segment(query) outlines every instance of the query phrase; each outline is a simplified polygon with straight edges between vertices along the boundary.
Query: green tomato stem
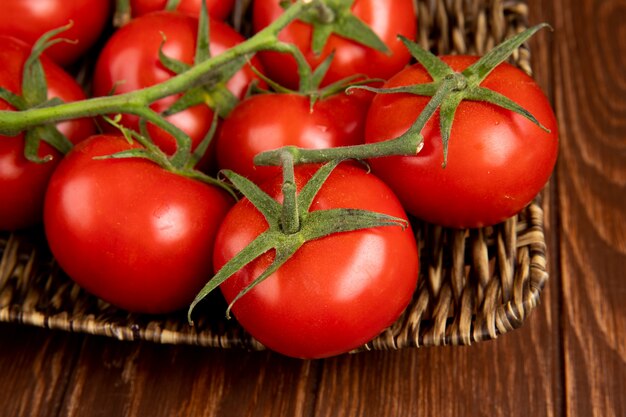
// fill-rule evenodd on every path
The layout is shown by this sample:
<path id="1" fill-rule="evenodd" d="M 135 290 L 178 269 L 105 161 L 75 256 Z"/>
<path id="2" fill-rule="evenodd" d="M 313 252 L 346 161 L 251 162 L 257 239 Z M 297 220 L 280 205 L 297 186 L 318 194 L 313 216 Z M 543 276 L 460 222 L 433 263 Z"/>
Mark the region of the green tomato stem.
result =
<path id="1" fill-rule="evenodd" d="M 176 10 L 179 5 L 180 1 L 181 0 L 168 0 L 165 7 L 165 10 L 172 11 Z"/>
<path id="2" fill-rule="evenodd" d="M 173 166 L 178 168 L 186 166 L 191 156 L 191 139 L 179 128 L 166 120 L 159 114 L 148 107 L 140 107 L 138 111 L 137 115 L 149 122 L 161 128 L 174 137 L 177 143 L 176 150 L 170 161 Z"/>
<path id="3" fill-rule="evenodd" d="M 308 149 L 290 146 L 260 153 L 254 159 L 255 165 L 268 166 L 277 166 L 282 165 L 285 152 L 291 153 L 294 164 L 313 163 L 322 163 L 334 160 L 353 159 L 361 160 L 387 156 L 414 155 L 418 153 L 423 145 L 423 138 L 421 130 L 436 111 L 442 102 L 456 87 L 458 82 L 455 77 L 445 77 L 438 85 L 435 93 L 413 124 L 405 133 L 398 137 L 387 141 L 357 145 L 323 149 Z"/>
<path id="4" fill-rule="evenodd" d="M 42 108 L 34 108 L 22 111 L 0 111 L 0 135 L 12 136 L 33 126 L 76 118 L 110 114 L 126 113 L 140 116 L 145 115 L 145 108 L 155 101 L 168 96 L 180 93 L 192 87 L 203 84 L 206 77 L 210 77 L 212 71 L 240 57 L 252 55 L 258 51 L 269 49 L 277 43 L 277 34 L 305 10 L 314 5 L 316 1 L 300 0 L 290 7 L 277 19 L 271 24 L 249 39 L 218 55 L 200 63 L 186 71 L 163 82 L 143 89 L 127 93 L 105 97 L 94 98 Z"/>
<path id="5" fill-rule="evenodd" d="M 300 220 L 296 186 L 295 182 L 294 161 L 293 155 L 287 151 L 282 154 L 283 181 L 282 188 L 284 201 L 283 199 L 281 218 L 281 224 L 283 232 L 287 234 L 293 234 L 299 231 L 300 227 Z"/>
<path id="6" fill-rule="evenodd" d="M 130 0 L 115 0 L 115 13 L 113 17 L 113 26 L 118 28 L 123 26 L 131 20 L 131 13 L 132 13 L 130 4 Z"/>

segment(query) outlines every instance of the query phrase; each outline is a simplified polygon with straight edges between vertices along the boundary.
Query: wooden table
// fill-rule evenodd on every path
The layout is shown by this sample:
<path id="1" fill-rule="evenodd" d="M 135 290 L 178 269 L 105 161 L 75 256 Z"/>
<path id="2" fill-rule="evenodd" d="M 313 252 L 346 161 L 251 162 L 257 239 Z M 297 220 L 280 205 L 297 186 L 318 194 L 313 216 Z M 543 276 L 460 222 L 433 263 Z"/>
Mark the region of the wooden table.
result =
<path id="1" fill-rule="evenodd" d="M 551 279 L 543 292 L 542 302 L 521 329 L 504 335 L 497 340 L 460 348 L 427 348 L 389 352 L 369 352 L 316 361 L 293 360 L 268 352 L 255 353 L 125 342 L 7 324 L 0 324 L 0 416 L 334 416 L 587 416 L 626 417 L 626 58 L 626 2 L 621 0 L 530 0 L 531 24 L 543 21 L 551 23 L 556 31 L 542 33 L 531 41 L 535 76 L 554 103 L 561 127 L 561 153 L 556 172 L 546 192 L 545 203 Z"/>

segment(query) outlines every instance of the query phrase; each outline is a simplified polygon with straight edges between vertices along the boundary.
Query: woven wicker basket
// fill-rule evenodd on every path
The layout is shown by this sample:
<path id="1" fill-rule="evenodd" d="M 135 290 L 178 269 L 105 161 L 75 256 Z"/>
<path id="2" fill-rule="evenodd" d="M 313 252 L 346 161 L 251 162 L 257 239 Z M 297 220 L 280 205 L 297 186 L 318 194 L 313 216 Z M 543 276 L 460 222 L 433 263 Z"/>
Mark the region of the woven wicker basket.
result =
<path id="1" fill-rule="evenodd" d="M 463 345 L 494 338 L 520 326 L 539 301 L 540 293 L 547 280 L 542 208 L 538 199 L 517 216 L 493 227 L 468 230 L 450 230 L 418 221 L 414 222 L 421 253 L 421 277 L 412 302 L 397 322 L 378 337 L 360 349 L 390 349 L 434 345 Z M 17 233 L 0 233 L 0 320 L 69 331 L 103 335 L 123 340 L 146 340 L 161 343 L 191 344 L 227 348 L 263 349 L 262 345 L 249 336 L 234 320 L 224 319 L 225 304 L 219 294 L 212 294 L 197 313 L 197 323 L 193 328 L 186 323 L 185 312 L 164 316 L 150 316 L 131 314 L 117 309 L 85 293 L 60 271 L 48 250 L 41 229 Z M 418 4 L 419 40 L 425 46 L 438 53 L 482 53 L 509 36 L 526 28 L 527 7 L 522 1 L 480 0 L 419 0 Z M 521 48 L 512 57 L 513 63 L 530 73 L 529 50 Z"/>

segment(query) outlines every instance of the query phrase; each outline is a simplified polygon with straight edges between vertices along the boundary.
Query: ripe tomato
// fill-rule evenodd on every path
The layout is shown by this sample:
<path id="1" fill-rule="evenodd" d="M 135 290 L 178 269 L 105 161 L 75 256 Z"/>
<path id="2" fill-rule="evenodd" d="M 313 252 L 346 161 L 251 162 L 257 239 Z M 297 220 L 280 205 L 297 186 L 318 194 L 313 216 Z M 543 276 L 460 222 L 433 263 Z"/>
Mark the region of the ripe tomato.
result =
<path id="1" fill-rule="evenodd" d="M 168 0 L 131 0 L 131 12 L 134 17 L 141 16 L 156 11 L 164 10 Z M 214 18 L 221 20 L 225 20 L 229 15 L 233 8 L 234 4 L 234 0 L 206 0 L 208 14 Z M 178 11 L 189 14 L 196 17 L 200 16 L 202 0 L 181 0 L 176 9 Z"/>
<path id="2" fill-rule="evenodd" d="M 51 179 L 45 200 L 44 225 L 50 249 L 61 267 L 72 279 L 89 292 L 123 309 L 146 313 L 163 313 L 182 308 L 191 301 L 210 275 L 212 268 L 211 255 L 218 226 L 233 202 L 223 190 L 166 171 L 150 161 L 138 158 L 97 160 L 93 157 L 113 154 L 133 147 L 123 137 L 99 135 L 91 137 L 74 148 L 61 163 Z"/>
<path id="3" fill-rule="evenodd" d="M 74 62 L 81 56 L 96 42 L 106 25 L 110 16 L 112 2 L 108 0 L 3 0 L 0 16 L 0 34 L 17 37 L 31 45 L 46 32 L 66 25 L 73 21 L 73 27 L 57 36 L 63 38 L 76 41 L 76 43 L 70 43 L 62 42 L 53 46 L 46 50 L 46 54 L 60 65 L 65 66 Z"/>
<path id="4" fill-rule="evenodd" d="M 343 353 L 366 343 L 395 321 L 408 304 L 415 289 L 418 275 L 418 254 L 414 236 L 410 227 L 388 226 L 334 234 L 305 243 L 285 264 L 235 303 L 232 311 L 242 326 L 264 345 L 285 355 L 304 358 L 319 358 Z M 312 210 L 343 208 L 365 209 L 406 219 L 404 211 L 396 197 L 382 181 L 361 169 L 350 165 L 340 165 L 330 176 L 313 201 Z M 242 199 L 233 207 L 222 224 L 217 237 L 214 254 L 215 269 L 219 269 L 268 227 L 264 217 L 248 200 Z M 228 302 L 265 270 L 275 258 L 272 250 L 256 259 L 219 286 Z M 275 199 L 281 199 L 281 182 L 278 177 L 263 184 L 262 188 Z M 296 169 L 296 183 L 299 188 L 313 175 L 316 167 L 303 166 Z"/>
<path id="5" fill-rule="evenodd" d="M 50 177 L 63 155 L 44 142 L 40 144 L 39 157 L 51 155 L 53 159 L 48 162 L 40 164 L 28 161 L 24 155 L 24 133 L 12 137 L 0 135 L 0 230 L 15 230 L 32 226 L 41 221 L 45 190 Z M 23 66 L 30 53 L 30 46 L 23 42 L 12 37 L 0 36 L 0 86 L 18 95 L 22 94 L 22 72 Z M 63 70 L 43 55 L 41 59 L 47 81 L 49 98 L 57 97 L 67 102 L 84 99 L 85 95 L 78 84 Z M 58 124 L 58 128 L 74 144 L 95 132 L 95 125 L 88 119 L 77 119 Z M 12 106 L 0 98 L 0 110 L 15 110 Z"/>
<path id="6" fill-rule="evenodd" d="M 116 94 L 133 91 L 165 81 L 175 75 L 159 62 L 159 49 L 165 35 L 166 41 L 163 45 L 164 55 L 192 65 L 194 60 L 198 19 L 176 12 L 155 12 L 150 14 L 134 19 L 115 33 L 105 45 L 97 61 L 94 77 L 94 94 L 98 96 L 108 95 L 114 89 Z M 180 128 L 191 137 L 194 147 L 201 141 L 210 127 L 213 117 L 213 111 L 208 105 L 200 104 L 170 116 L 168 120 Z M 211 53 L 217 55 L 245 39 L 224 22 L 210 19 Z M 251 81 L 257 78 L 249 66 L 245 66 L 230 79 L 226 86 L 235 96 L 242 97 Z M 168 154 L 175 152 L 176 144 L 173 138 L 165 132 L 152 126 L 150 132 L 153 140 Z M 182 95 L 179 94 L 156 101 L 151 107 L 159 113 L 167 109 Z M 138 129 L 138 118 L 131 115 L 125 115 L 122 119 L 122 124 L 133 129 Z M 260 63 L 253 58 L 253 64 L 260 67 Z M 114 131 L 111 127 L 105 125 L 105 130 Z"/>
<path id="7" fill-rule="evenodd" d="M 547 133 L 521 115 L 483 102 L 463 101 L 457 109 L 449 141 L 447 166 L 442 168 L 443 155 L 438 111 L 423 129 L 424 145 L 421 151 L 415 156 L 377 158 L 370 161 L 373 171 L 394 189 L 408 212 L 429 222 L 452 227 L 478 227 L 494 224 L 516 214 L 536 196 L 548 180 L 556 161 L 558 150 L 557 123 L 549 102 L 536 83 L 522 71 L 508 64 L 501 64 L 480 84 L 513 100 L 534 115 L 552 133 Z M 404 94 L 380 94 L 373 99 L 366 127 L 366 142 L 377 142 L 397 137 L 406 131 L 424 108 L 430 98 Z M 385 88 L 433 81 L 420 64 L 405 69 L 389 80 Z M 476 61 L 477 57 L 461 56 L 449 56 L 441 58 L 455 71 L 461 71 Z"/>
<path id="8" fill-rule="evenodd" d="M 362 74 L 372 78 L 380 78 L 387 79 L 408 64 L 411 58 L 409 52 L 397 38 L 398 33 L 410 39 L 414 39 L 417 31 L 416 16 L 412 0 L 355 0 L 351 8 L 353 14 L 367 24 L 389 48 L 390 54 L 375 50 L 334 34 L 330 36 L 321 54 L 317 55 L 311 50 L 311 26 L 301 21 L 294 21 L 279 33 L 279 40 L 294 44 L 302 51 L 310 65 L 315 68 L 328 57 L 331 52 L 335 52 L 334 59 L 322 84 L 323 86 L 355 74 Z M 290 88 L 297 88 L 299 80 L 295 61 L 290 55 L 273 52 L 263 52 L 259 54 L 269 77 Z M 253 28 L 257 32 L 267 26 L 283 13 L 283 9 L 280 5 L 281 0 L 255 0 L 253 4 Z"/>
<path id="9" fill-rule="evenodd" d="M 364 133 L 365 119 L 372 95 L 357 93 L 349 95 L 342 93 L 317 101 L 311 110 L 309 97 L 296 94 L 263 94 L 252 96 L 239 103 L 223 123 L 220 130 L 216 145 L 217 149 L 218 166 L 222 169 L 230 169 L 250 179 L 258 184 L 280 172 L 279 167 L 254 166 L 253 157 L 260 152 L 290 145 L 315 149 L 359 144 L 364 142 Z"/>

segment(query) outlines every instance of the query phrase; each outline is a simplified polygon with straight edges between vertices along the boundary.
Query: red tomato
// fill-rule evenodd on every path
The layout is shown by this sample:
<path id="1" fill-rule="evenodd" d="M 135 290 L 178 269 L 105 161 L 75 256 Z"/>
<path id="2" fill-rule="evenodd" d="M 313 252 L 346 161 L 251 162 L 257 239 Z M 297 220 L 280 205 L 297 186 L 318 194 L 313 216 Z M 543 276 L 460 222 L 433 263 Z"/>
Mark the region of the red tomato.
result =
<path id="1" fill-rule="evenodd" d="M 413 233 L 410 227 L 388 226 L 335 234 L 305 243 L 294 256 L 264 281 L 233 304 L 233 313 L 246 330 L 267 347 L 286 355 L 304 358 L 319 358 L 343 353 L 366 343 L 395 321 L 410 301 L 415 288 L 418 275 L 418 254 Z M 364 209 L 406 218 L 404 211 L 396 197 L 382 181 L 361 169 L 348 165 L 340 165 L 331 175 L 314 200 L 312 210 L 343 208 Z M 214 253 L 214 265 L 219 269 L 268 227 L 264 217 L 248 200 L 243 199 L 232 208 L 219 230 Z M 223 283 L 220 287 L 228 302 L 265 270 L 275 258 L 271 251 L 262 255 Z M 314 174 L 315 167 L 303 166 L 296 169 L 296 181 L 299 188 Z M 281 182 L 278 178 L 263 184 L 262 188 L 276 199 L 281 198 Z"/>
<path id="2" fill-rule="evenodd" d="M 131 0 L 131 10 L 134 17 L 141 16 L 156 11 L 164 10 L 168 0 Z M 233 8 L 234 4 L 234 0 L 206 0 L 208 14 L 214 18 L 221 20 L 225 20 L 229 15 Z M 196 17 L 200 16 L 202 0 L 181 0 L 176 9 L 181 12 L 189 14 Z"/>
<path id="3" fill-rule="evenodd" d="M 32 226 L 41 221 L 44 195 L 49 178 L 62 157 L 60 153 L 43 141 L 39 147 L 39 157 L 50 155 L 54 158 L 48 162 L 40 164 L 28 161 L 24 156 L 24 133 L 12 137 L 0 136 L 0 230 L 14 230 Z M 0 85 L 16 94 L 22 94 L 22 68 L 32 49 L 25 43 L 12 37 L 0 36 Z M 65 72 L 45 56 L 41 60 L 47 80 L 49 98 L 57 97 L 67 102 L 84 99 L 85 95 L 78 84 Z M 59 129 L 73 144 L 95 133 L 95 125 L 88 119 L 78 119 L 58 124 Z M 5 101 L 0 99 L 0 110 L 15 110 Z"/>
<path id="4" fill-rule="evenodd" d="M 316 102 L 311 111 L 309 97 L 296 94 L 264 94 L 252 96 L 240 103 L 223 123 L 217 141 L 217 152 L 218 164 L 221 169 L 230 169 L 249 178 L 257 184 L 281 172 L 279 167 L 258 167 L 253 164 L 253 157 L 261 152 L 289 145 L 315 149 L 359 144 L 364 142 L 364 133 L 365 119 L 371 99 L 371 95 L 361 94 L 348 95 L 341 93 Z"/>
<path id="5" fill-rule="evenodd" d="M 53 46 L 46 50 L 46 54 L 60 65 L 68 65 L 84 54 L 98 39 L 110 17 L 111 5 L 111 0 L 3 0 L 0 16 L 0 35 L 14 36 L 32 45 L 40 37 L 45 33 L 73 22 L 73 27 L 57 36 L 77 42 L 71 43 L 62 42 Z"/>
<path id="6" fill-rule="evenodd" d="M 452 227 L 477 227 L 494 224 L 514 215 L 530 202 L 539 192 L 551 175 L 558 153 L 557 123 L 549 102 L 536 83 L 522 71 L 508 64 L 500 64 L 484 81 L 481 86 L 491 89 L 515 101 L 537 118 L 552 133 L 547 133 L 524 117 L 488 103 L 466 101 L 461 103 L 456 112 L 449 141 L 449 153 L 446 167 L 442 168 L 443 156 L 438 111 L 423 129 L 424 148 L 415 156 L 377 158 L 370 161 L 373 171 L 394 189 L 408 212 L 429 222 Z M 380 94 L 372 102 L 366 127 L 366 142 L 377 142 L 397 137 L 406 131 L 424 108 L 430 98 L 404 94 Z M 404 69 L 390 80 L 385 88 L 433 81 L 420 64 Z M 461 71 L 476 61 L 477 57 L 459 56 L 447 56 L 442 59 L 456 71 Z"/>
<path id="7" fill-rule="evenodd" d="M 155 12 L 133 20 L 119 30 L 108 40 L 97 61 L 94 77 L 94 94 L 98 96 L 108 95 L 114 88 L 117 94 L 136 90 L 162 82 L 175 75 L 159 62 L 159 49 L 165 36 L 166 40 L 162 50 L 167 56 L 189 64 L 193 64 L 196 42 L 198 19 L 176 12 Z M 194 147 L 202 140 L 209 129 L 213 118 L 213 110 L 202 103 L 168 117 L 168 120 L 180 128 L 191 137 Z M 245 39 L 225 23 L 211 19 L 210 24 L 211 45 L 210 49 L 213 55 L 217 55 Z M 257 77 L 249 66 L 245 66 L 226 84 L 230 91 L 238 97 L 243 97 L 250 82 Z M 172 154 L 177 146 L 172 137 L 160 129 L 152 127 L 150 131 L 153 140 L 167 153 Z M 159 100 L 151 106 L 156 112 L 162 112 L 171 106 L 180 96 L 179 94 Z M 138 118 L 131 115 L 125 115 L 121 123 L 133 129 L 138 129 Z M 252 59 L 253 64 L 260 67 L 259 61 Z M 105 126 L 105 130 L 114 131 L 111 127 Z"/>
<path id="8" fill-rule="evenodd" d="M 295 44 L 304 54 L 310 65 L 315 68 L 334 51 L 335 56 L 322 85 L 326 85 L 355 74 L 362 74 L 372 78 L 380 78 L 387 79 L 408 64 L 411 58 L 409 52 L 397 38 L 398 33 L 410 39 L 414 39 L 417 31 L 416 16 L 412 0 L 355 0 L 351 9 L 354 15 L 370 26 L 391 51 L 390 55 L 380 52 L 334 34 L 329 39 L 321 54 L 317 56 L 311 49 L 311 25 L 298 21 L 293 22 L 279 33 L 279 40 Z M 297 88 L 299 80 L 295 61 L 290 55 L 271 52 L 263 52 L 259 54 L 269 77 L 290 88 Z M 253 27 L 256 32 L 267 26 L 281 15 L 284 11 L 280 4 L 280 0 L 255 0 L 253 4 Z"/>
<path id="9" fill-rule="evenodd" d="M 184 307 L 191 301 L 210 275 L 212 268 L 211 255 L 218 226 L 233 202 L 231 197 L 222 190 L 166 171 L 150 161 L 140 158 L 95 160 L 96 156 L 109 155 L 132 147 L 124 138 L 113 136 L 99 135 L 82 142 L 69 153 L 52 176 L 46 196 L 44 214 L 45 232 L 52 252 L 61 267 L 72 279 L 89 292 L 123 309 L 145 313 L 164 313 Z"/>

